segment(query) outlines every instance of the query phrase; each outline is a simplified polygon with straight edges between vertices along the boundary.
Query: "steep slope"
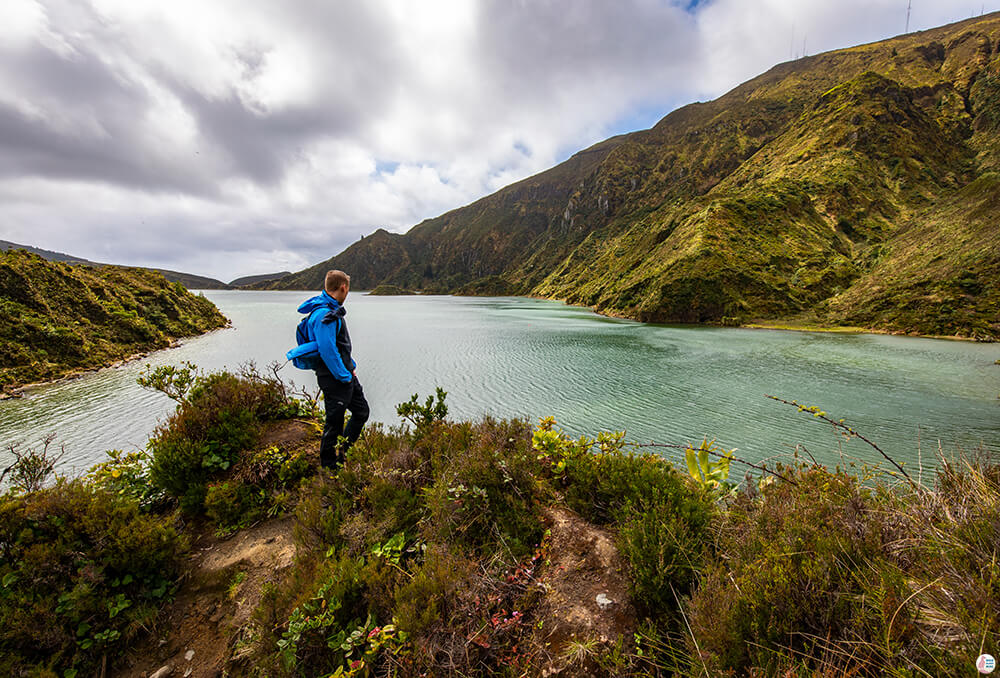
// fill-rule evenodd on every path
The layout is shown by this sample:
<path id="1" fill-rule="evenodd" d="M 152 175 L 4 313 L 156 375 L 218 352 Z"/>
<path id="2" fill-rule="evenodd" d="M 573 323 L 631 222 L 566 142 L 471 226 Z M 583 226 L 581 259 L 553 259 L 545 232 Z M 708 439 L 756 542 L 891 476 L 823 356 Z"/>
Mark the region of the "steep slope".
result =
<path id="1" fill-rule="evenodd" d="M 186 291 L 179 283 L 170 283 L 159 273 L 145 269 L 104 266 L 99 268 L 48 261 L 37 255 L 20 249 L 0 253 L 0 387 L 6 393 L 20 384 L 57 378 L 81 369 L 99 367 L 135 354 L 168 346 L 173 339 L 195 335 L 226 325 L 227 320 L 209 300 Z"/>
<path id="2" fill-rule="evenodd" d="M 327 262 L 272 283 L 275 288 L 317 287 L 327 268 L 344 268 L 368 287 L 384 283 L 432 292 L 533 294 L 589 305 L 602 312 L 658 322 L 739 322 L 787 318 L 831 324 L 855 324 L 895 331 L 1000 338 L 1000 253 L 996 236 L 1000 114 L 1000 13 L 978 19 L 782 64 L 711 102 L 688 105 L 668 115 L 653 128 L 603 141 L 556 167 L 440 217 L 423 222 L 401 236 L 381 232 L 360 241 Z"/>

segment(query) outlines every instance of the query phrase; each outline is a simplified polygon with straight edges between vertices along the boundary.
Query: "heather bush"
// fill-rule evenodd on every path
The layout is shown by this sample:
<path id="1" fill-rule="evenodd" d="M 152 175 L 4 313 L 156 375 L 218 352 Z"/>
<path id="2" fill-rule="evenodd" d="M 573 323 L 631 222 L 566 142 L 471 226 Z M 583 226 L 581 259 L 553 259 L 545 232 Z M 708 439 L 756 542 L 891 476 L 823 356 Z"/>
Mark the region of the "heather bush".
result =
<path id="1" fill-rule="evenodd" d="M 504 605 L 514 604 L 524 592 L 523 583 L 505 574 L 536 548 L 544 531 L 539 508 L 540 498 L 551 496 L 534 473 L 538 466 L 529 444 L 530 429 L 524 422 L 487 419 L 473 423 L 444 422 L 443 393 L 421 405 L 415 397 L 401 413 L 413 418 L 411 428 L 372 425 L 350 451 L 345 465 L 334 475 L 305 481 L 296 511 L 295 535 L 301 554 L 289 576 L 270 590 L 255 613 L 255 621 L 245 640 L 247 663 L 257 667 L 291 666 L 289 644 L 295 644 L 296 667 L 308 655 L 310 664 L 333 672 L 341 665 L 345 674 L 367 667 L 378 675 L 393 670 L 408 674 L 441 670 L 448 655 L 461 649 Z M 344 570 L 338 576 L 352 583 L 350 614 L 308 611 L 333 566 Z M 478 662 L 498 667 L 498 654 L 482 649 Z M 484 576 L 492 583 L 489 593 L 472 589 Z M 297 633 L 305 617 L 310 618 L 310 635 Z M 354 635 L 360 628 L 369 639 L 361 644 Z M 342 644 L 358 648 L 347 655 Z M 518 619 L 504 629 L 520 628 Z"/>
<path id="2" fill-rule="evenodd" d="M 268 496 L 265 490 L 248 485 L 228 480 L 209 483 L 205 491 L 204 506 L 206 515 L 217 527 L 217 532 L 225 534 L 240 528 L 246 527 L 260 520 L 266 516 L 268 504 Z"/>
<path id="3" fill-rule="evenodd" d="M 217 533 L 223 535 L 249 526 L 261 520 L 281 514 L 292 507 L 293 497 L 303 479 L 313 471 L 303 449 L 283 450 L 277 446 L 273 445 L 262 449 L 246 451 L 239 454 L 236 463 L 223 479 L 211 482 L 206 486 L 203 503 L 207 517 L 215 524 Z"/>
<path id="4" fill-rule="evenodd" d="M 0 672 L 7 676 L 40 669 L 93 672 L 101 657 L 123 646 L 154 618 L 161 603 L 171 594 L 185 542 L 164 519 L 142 512 L 136 499 L 84 481 L 59 479 L 54 486 L 28 493 L 0 496 Z"/>
<path id="5" fill-rule="evenodd" d="M 464 589 L 468 589 L 475 566 L 475 562 L 451 552 L 447 547 L 440 545 L 429 548 L 422 562 L 415 569 L 412 576 L 395 590 L 395 606 L 396 622 L 400 628 L 411 633 L 439 630 L 445 630 L 452 626 L 460 606 L 459 594 Z"/>
<path id="6" fill-rule="evenodd" d="M 745 486 L 730 507 L 714 523 L 719 555 L 706 566 L 688 607 L 691 633 L 686 642 L 691 655 L 714 671 L 844 675 L 966 675 L 983 647 L 996 647 L 1000 617 L 1000 568 L 994 554 L 1000 534 L 1000 491 L 998 465 L 986 462 L 958 468 L 944 461 L 935 488 L 863 484 L 854 476 L 820 467 L 801 467 L 790 483 L 772 483 L 761 491 Z"/>
<path id="7" fill-rule="evenodd" d="M 458 439 L 469 439 L 468 449 L 437 456 L 435 482 L 424 490 L 430 518 L 424 533 L 429 540 L 466 546 L 482 556 L 491 553 L 499 547 L 508 553 L 507 561 L 516 560 L 528 554 L 540 540 L 543 532 L 538 504 L 541 495 L 535 475 L 537 467 L 532 453 L 526 448 L 527 430 L 523 422 L 504 422 L 486 419 L 474 427 L 466 424 L 456 424 Z"/>
<path id="8" fill-rule="evenodd" d="M 183 510 L 196 514 L 203 509 L 209 481 L 224 474 L 238 461 L 240 453 L 253 447 L 258 441 L 263 421 L 296 415 L 300 406 L 287 393 L 283 384 L 277 378 L 263 377 L 252 365 L 243 368 L 237 373 L 222 372 L 195 376 L 193 366 L 188 364 L 181 368 L 171 366 L 149 369 L 139 380 L 140 384 L 163 392 L 178 401 L 177 410 L 166 422 L 157 428 L 148 443 L 150 458 L 149 478 L 152 485 L 177 499 Z"/>
<path id="9" fill-rule="evenodd" d="M 630 565 L 632 589 L 637 605 L 649 614 L 668 614 L 678 608 L 680 596 L 690 590 L 706 557 L 708 544 L 708 525 L 714 509 L 711 492 L 680 473 L 661 456 L 649 454 L 632 454 L 625 449 L 622 434 L 603 434 L 594 440 L 583 438 L 573 441 L 555 427 L 555 420 L 542 419 L 533 437 L 533 444 L 544 467 L 551 471 L 569 506 L 590 522 L 613 526 L 617 531 L 619 549 Z"/>

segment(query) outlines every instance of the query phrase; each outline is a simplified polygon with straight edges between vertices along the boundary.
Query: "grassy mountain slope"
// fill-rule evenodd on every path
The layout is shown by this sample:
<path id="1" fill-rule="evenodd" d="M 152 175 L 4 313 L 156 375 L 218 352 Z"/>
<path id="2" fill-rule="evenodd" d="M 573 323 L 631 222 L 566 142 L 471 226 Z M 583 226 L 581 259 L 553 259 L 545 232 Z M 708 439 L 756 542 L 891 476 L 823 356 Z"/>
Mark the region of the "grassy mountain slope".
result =
<path id="1" fill-rule="evenodd" d="M 377 231 L 328 261 L 270 284 L 274 288 L 317 288 L 328 268 L 343 268 L 369 287 L 384 283 L 434 292 L 532 294 L 589 305 L 602 312 L 656 322 L 745 322 L 776 318 L 828 324 L 852 324 L 895 331 L 1000 338 L 1000 252 L 996 234 L 1000 112 L 1000 13 L 981 18 L 782 64 L 713 101 L 679 108 L 650 129 L 610 139 L 576 155 L 560 165 L 457 210 L 419 224 L 402 236 Z"/>
<path id="2" fill-rule="evenodd" d="M 189 289 L 226 289 L 231 286 L 217 279 L 164 269 L 147 269 L 162 273 L 169 282 L 179 282 Z M 49 261 L 63 262 L 73 264 L 83 264 L 98 267 L 110 265 L 99 262 L 95 262 L 76 256 L 6 241 L 0 239 L 0 250 L 23 249 L 36 254 Z"/>
<path id="3" fill-rule="evenodd" d="M 168 346 L 173 339 L 202 333 L 226 325 L 226 319 L 209 300 L 186 291 L 179 283 L 170 283 L 159 273 L 146 269 L 110 266 L 94 267 L 47 261 L 38 255 L 21 250 L 0 252 L 0 387 L 7 391 L 23 383 L 57 378 L 78 370 L 102 366 L 138 353 Z"/>
<path id="4" fill-rule="evenodd" d="M 272 280 L 286 276 L 291 275 L 291 271 L 282 271 L 282 272 L 254 275 L 241 277 L 231 281 L 227 284 L 231 287 L 238 287 L 252 285 L 250 284 Z"/>

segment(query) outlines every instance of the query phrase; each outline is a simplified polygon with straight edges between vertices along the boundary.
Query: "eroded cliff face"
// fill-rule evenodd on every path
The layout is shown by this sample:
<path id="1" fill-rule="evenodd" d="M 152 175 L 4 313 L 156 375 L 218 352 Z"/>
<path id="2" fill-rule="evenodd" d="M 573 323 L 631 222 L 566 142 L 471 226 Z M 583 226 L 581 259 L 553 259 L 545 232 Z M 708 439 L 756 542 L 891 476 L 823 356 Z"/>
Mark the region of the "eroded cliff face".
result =
<path id="1" fill-rule="evenodd" d="M 991 16 L 782 64 L 713 101 L 679 108 L 650 129 L 610 139 L 577 154 L 564 163 L 457 210 L 419 224 L 403 236 L 377 231 L 328 261 L 270 284 L 276 288 L 317 288 L 329 267 L 350 270 L 359 289 L 385 283 L 424 291 L 469 294 L 533 294 L 588 305 L 607 313 L 657 322 L 741 322 L 792 317 L 830 324 L 857 324 L 885 330 L 991 338 L 1000 337 L 1000 247 L 996 230 L 1000 115 L 1000 16 Z"/>

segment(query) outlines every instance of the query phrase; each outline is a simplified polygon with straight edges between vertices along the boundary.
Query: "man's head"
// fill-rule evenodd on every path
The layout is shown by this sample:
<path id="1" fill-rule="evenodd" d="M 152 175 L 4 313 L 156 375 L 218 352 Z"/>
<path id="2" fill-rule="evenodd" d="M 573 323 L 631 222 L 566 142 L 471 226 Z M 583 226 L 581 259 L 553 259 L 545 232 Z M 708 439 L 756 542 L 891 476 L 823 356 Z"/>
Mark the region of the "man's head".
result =
<path id="1" fill-rule="evenodd" d="M 326 275 L 324 288 L 327 294 L 336 299 L 339 303 L 343 304 L 348 294 L 350 286 L 350 277 L 342 271 L 338 270 L 331 270 Z"/>

